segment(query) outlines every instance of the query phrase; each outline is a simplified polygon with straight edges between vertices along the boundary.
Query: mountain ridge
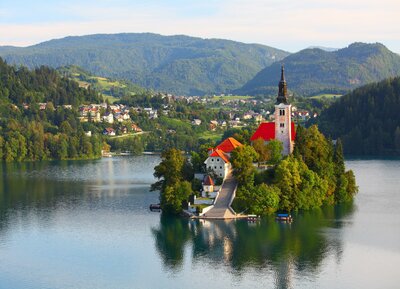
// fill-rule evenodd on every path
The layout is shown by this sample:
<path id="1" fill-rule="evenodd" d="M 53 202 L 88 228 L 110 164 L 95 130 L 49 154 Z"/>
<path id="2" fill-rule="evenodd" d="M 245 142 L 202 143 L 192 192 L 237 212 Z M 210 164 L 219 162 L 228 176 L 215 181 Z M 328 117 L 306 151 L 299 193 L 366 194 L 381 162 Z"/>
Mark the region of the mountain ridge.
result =
<path id="1" fill-rule="evenodd" d="M 334 51 L 330 52 L 317 48 L 301 50 L 288 56 L 279 63 L 274 63 L 260 71 L 254 78 L 245 84 L 242 88 L 235 90 L 236 93 L 253 95 L 264 94 L 275 94 L 278 80 L 281 62 L 285 65 L 285 70 L 289 89 L 301 95 L 309 95 L 323 93 L 344 93 L 365 84 L 400 75 L 400 56 L 386 48 L 383 44 L 378 43 L 368 44 L 359 42 L 355 42 L 347 47 Z"/>
<path id="2" fill-rule="evenodd" d="M 217 39 L 207 39 L 182 35 L 167 36 L 151 33 L 121 33 L 117 34 L 97 34 L 82 36 L 70 36 L 59 39 L 54 39 L 26 47 L 0 47 L 0 56 L 9 63 L 20 65 L 25 65 L 31 68 L 46 64 L 54 68 L 70 65 L 77 65 L 96 75 L 129 80 L 144 87 L 178 94 L 199 95 L 215 93 L 226 93 L 241 86 L 253 77 L 258 71 L 276 61 L 282 59 L 290 53 L 260 44 L 247 44 L 231 40 Z"/>

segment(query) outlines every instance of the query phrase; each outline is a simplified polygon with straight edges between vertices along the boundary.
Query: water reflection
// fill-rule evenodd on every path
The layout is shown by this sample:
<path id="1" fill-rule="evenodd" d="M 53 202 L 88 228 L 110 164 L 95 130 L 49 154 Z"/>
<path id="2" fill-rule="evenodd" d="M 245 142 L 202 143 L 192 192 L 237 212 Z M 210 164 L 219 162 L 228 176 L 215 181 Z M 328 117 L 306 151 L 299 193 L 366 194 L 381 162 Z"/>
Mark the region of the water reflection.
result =
<path id="1" fill-rule="evenodd" d="M 161 216 L 159 228 L 153 230 L 157 250 L 168 270 L 180 270 L 184 260 L 185 248 L 190 247 L 193 263 L 206 264 L 213 267 L 220 266 L 226 266 L 235 271 L 236 277 L 251 268 L 269 273 L 273 271 L 276 288 L 291 288 L 291 282 L 294 273 L 306 276 L 316 276 L 323 260 L 330 254 L 334 254 L 339 262 L 343 250 L 340 233 L 343 226 L 351 225 L 351 217 L 354 211 L 354 205 L 351 203 L 334 207 L 327 207 L 309 212 L 303 212 L 294 216 L 295 220 L 292 224 L 277 223 L 271 218 L 262 219 L 259 223 L 247 223 L 247 221 L 221 221 L 191 220 Z"/>

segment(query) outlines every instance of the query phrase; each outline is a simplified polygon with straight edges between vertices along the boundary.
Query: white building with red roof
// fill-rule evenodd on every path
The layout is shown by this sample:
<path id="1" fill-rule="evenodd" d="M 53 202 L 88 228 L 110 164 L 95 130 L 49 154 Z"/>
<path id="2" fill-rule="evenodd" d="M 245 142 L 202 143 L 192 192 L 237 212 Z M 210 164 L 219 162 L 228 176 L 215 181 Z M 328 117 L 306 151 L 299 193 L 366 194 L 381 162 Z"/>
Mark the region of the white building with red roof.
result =
<path id="1" fill-rule="evenodd" d="M 256 131 L 251 138 L 251 141 L 261 138 L 266 142 L 268 142 L 275 139 L 281 141 L 283 145 L 283 149 L 282 154 L 285 155 L 291 154 L 293 152 L 295 137 L 296 137 L 295 126 L 294 122 L 291 119 L 291 110 L 292 106 L 288 103 L 287 92 L 287 86 L 284 75 L 284 69 L 282 65 L 281 74 L 281 79 L 279 83 L 279 91 L 276 103 L 275 105 L 274 122 L 269 122 L 261 123 Z"/>
<path id="2" fill-rule="evenodd" d="M 209 157 L 205 161 L 206 169 L 215 173 L 219 177 L 225 179 L 231 168 L 231 164 L 229 160 L 231 152 L 237 147 L 243 145 L 235 139 L 231 137 L 224 140 L 224 141 L 214 148 L 209 150 Z"/>

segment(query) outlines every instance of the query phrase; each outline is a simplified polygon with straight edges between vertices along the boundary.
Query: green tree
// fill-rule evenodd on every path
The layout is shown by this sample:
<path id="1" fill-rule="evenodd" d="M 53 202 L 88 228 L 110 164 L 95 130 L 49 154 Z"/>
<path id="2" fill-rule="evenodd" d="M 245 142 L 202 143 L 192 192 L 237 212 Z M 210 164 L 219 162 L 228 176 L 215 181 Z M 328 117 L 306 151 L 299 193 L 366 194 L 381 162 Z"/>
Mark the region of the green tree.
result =
<path id="1" fill-rule="evenodd" d="M 264 162 L 268 161 L 271 157 L 270 151 L 262 138 L 258 138 L 252 142 L 252 145 L 254 149 L 257 153 L 258 154 L 258 158 L 257 160 L 259 164 L 263 162 Z"/>
<path id="2" fill-rule="evenodd" d="M 252 162 L 257 161 L 258 155 L 254 148 L 248 145 L 244 145 L 236 148 L 232 151 L 230 160 L 232 164 L 233 168 L 233 174 L 240 185 L 249 186 L 254 185 L 254 180 L 255 168 Z"/>
<path id="3" fill-rule="evenodd" d="M 268 142 L 267 147 L 268 152 L 269 150 L 270 159 L 270 163 L 274 165 L 276 165 L 282 159 L 283 143 L 277 140 L 272 140 Z"/>

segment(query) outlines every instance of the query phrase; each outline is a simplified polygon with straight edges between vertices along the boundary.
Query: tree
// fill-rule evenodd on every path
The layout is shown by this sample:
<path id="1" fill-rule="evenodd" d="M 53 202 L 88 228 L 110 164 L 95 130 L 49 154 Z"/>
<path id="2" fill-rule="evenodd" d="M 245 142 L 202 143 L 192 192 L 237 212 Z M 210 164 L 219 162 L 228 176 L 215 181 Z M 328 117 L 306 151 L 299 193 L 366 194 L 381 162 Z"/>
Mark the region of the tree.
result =
<path id="1" fill-rule="evenodd" d="M 151 190 L 159 190 L 163 191 L 167 186 L 173 186 L 179 182 L 183 180 L 182 175 L 182 171 L 185 160 L 184 156 L 182 151 L 173 148 L 165 151 L 161 154 L 161 160 L 160 164 L 155 167 L 154 175 L 159 181 L 151 185 Z"/>
<path id="2" fill-rule="evenodd" d="M 271 157 L 270 151 L 262 138 L 258 138 L 252 142 L 252 145 L 254 149 L 258 154 L 258 158 L 257 160 L 259 164 L 263 162 L 264 162 L 268 161 Z"/>
<path id="3" fill-rule="evenodd" d="M 334 156 L 333 160 L 335 164 L 335 172 L 337 176 L 341 176 L 340 175 L 345 173 L 345 167 L 344 160 L 342 143 L 340 139 L 337 139 L 335 147 Z"/>
<path id="4" fill-rule="evenodd" d="M 182 211 L 182 203 L 188 199 L 193 192 L 191 183 L 187 181 L 180 181 L 172 185 L 167 185 L 163 191 L 160 196 L 161 202 L 161 206 L 164 212 L 168 213 L 177 214 Z"/>
<path id="5" fill-rule="evenodd" d="M 255 169 L 252 163 L 258 159 L 258 155 L 254 148 L 248 145 L 244 145 L 236 148 L 232 151 L 231 156 L 231 161 L 233 168 L 233 173 L 236 179 L 240 185 L 248 186 L 254 184 L 254 179 Z"/>
<path id="6" fill-rule="evenodd" d="M 193 193 L 191 183 L 184 179 L 184 174 L 185 164 L 187 161 L 182 151 L 173 148 L 163 152 L 161 155 L 161 163 L 155 167 L 154 176 L 160 180 L 153 184 L 152 183 L 151 190 L 160 190 L 160 202 L 163 212 L 176 214 L 182 210 L 182 202 L 188 199 L 189 195 Z"/>
<path id="7" fill-rule="evenodd" d="M 279 140 L 270 140 L 267 145 L 267 149 L 269 153 L 270 157 L 270 160 L 269 160 L 271 164 L 275 165 L 280 161 L 282 157 L 283 145 Z"/>

